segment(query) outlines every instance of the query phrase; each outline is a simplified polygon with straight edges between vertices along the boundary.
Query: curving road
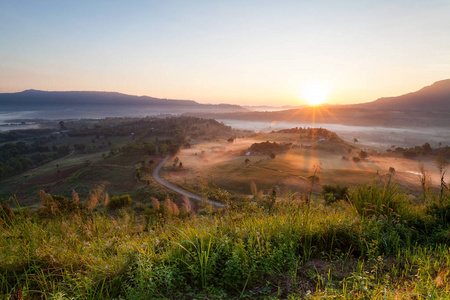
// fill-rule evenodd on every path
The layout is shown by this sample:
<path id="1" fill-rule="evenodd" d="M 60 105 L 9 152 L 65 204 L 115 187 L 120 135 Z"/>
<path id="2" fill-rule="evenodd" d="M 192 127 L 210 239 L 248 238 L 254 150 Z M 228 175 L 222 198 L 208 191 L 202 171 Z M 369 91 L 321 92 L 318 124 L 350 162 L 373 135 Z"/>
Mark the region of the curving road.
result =
<path id="1" fill-rule="evenodd" d="M 214 205 L 218 207 L 226 207 L 226 205 L 222 203 L 214 201 L 207 199 L 203 199 L 198 195 L 196 195 L 185 190 L 179 187 L 165 181 L 159 177 L 159 173 L 161 169 L 164 165 L 169 159 L 171 155 L 167 155 L 164 159 L 154 170 L 152 174 L 153 178 L 159 183 L 169 189 L 186 196 L 191 199 L 193 199 L 201 202 L 205 201 L 210 204 Z"/>

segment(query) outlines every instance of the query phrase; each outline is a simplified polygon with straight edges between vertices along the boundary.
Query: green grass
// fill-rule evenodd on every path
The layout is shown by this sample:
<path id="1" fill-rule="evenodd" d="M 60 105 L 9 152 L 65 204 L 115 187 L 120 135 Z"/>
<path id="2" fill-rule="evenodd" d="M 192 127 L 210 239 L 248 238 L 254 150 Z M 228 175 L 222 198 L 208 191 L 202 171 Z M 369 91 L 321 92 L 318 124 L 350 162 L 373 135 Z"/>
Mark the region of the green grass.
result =
<path id="1" fill-rule="evenodd" d="M 356 202 L 349 204 L 343 201 L 327 206 L 318 201 L 306 204 L 293 195 L 278 197 L 274 205 L 268 207 L 265 198 L 252 200 L 245 197 L 234 196 L 227 209 L 215 210 L 205 205 L 197 214 L 172 215 L 166 210 L 127 207 L 113 212 L 97 206 L 92 212 L 82 207 L 73 213 L 49 217 L 42 209 L 34 213 L 26 209 L 18 209 L 12 214 L 6 207 L 0 211 L 0 297 L 7 298 L 20 287 L 25 297 L 51 299 L 83 299 L 224 298 L 285 298 L 294 299 L 306 297 L 314 299 L 331 298 L 400 299 L 423 298 L 438 299 L 447 297 L 450 291 L 449 223 L 447 219 L 433 213 L 438 205 L 445 207 L 450 203 L 449 195 L 435 203 L 427 203 L 417 206 L 406 202 L 399 206 L 392 205 L 398 197 L 405 200 L 405 194 L 391 185 L 353 188 L 350 195 L 354 200 L 357 195 L 371 201 L 371 213 L 357 208 Z"/>

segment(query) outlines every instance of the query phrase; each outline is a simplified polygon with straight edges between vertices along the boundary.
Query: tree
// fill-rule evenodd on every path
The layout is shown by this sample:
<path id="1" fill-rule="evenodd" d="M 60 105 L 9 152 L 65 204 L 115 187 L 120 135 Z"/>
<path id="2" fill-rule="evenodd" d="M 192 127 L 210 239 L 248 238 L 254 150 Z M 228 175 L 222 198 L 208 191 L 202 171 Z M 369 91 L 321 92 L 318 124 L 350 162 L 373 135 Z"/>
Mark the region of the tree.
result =
<path id="1" fill-rule="evenodd" d="M 167 144 L 163 143 L 164 144 L 160 144 L 158 148 L 159 153 L 163 155 L 165 155 L 167 153 L 168 149 Z"/>
<path id="2" fill-rule="evenodd" d="M 359 157 L 363 160 L 367 158 L 368 157 L 368 153 L 366 151 L 362 150 L 361 150 L 358 155 L 359 155 Z"/>
<path id="3" fill-rule="evenodd" d="M 358 141 L 355 137 L 353 140 L 354 143 L 357 143 Z"/>
<path id="4" fill-rule="evenodd" d="M 66 128 L 64 121 L 60 121 L 59 123 L 60 129 L 60 131 L 67 130 L 67 126 Z"/>
<path id="5" fill-rule="evenodd" d="M 173 169 L 175 169 L 175 168 L 179 162 L 179 158 L 178 157 L 175 157 L 174 161 L 173 159 Z"/>
<path id="6" fill-rule="evenodd" d="M 272 159 L 275 159 L 276 157 L 275 153 L 272 152 L 270 155 L 271 160 Z"/>
<path id="7" fill-rule="evenodd" d="M 439 156 L 436 157 L 435 162 L 436 167 L 438 168 L 441 175 L 442 177 L 444 169 L 447 167 L 448 163 L 448 161 L 443 157 L 439 155 Z"/>
<path id="8" fill-rule="evenodd" d="M 155 155 L 156 153 L 156 145 L 154 143 L 150 142 L 144 142 L 144 148 L 148 155 Z"/>
<path id="9" fill-rule="evenodd" d="M 429 143 L 424 143 L 422 146 L 423 155 L 424 154 L 426 155 L 431 153 L 432 151 L 432 149 Z"/>

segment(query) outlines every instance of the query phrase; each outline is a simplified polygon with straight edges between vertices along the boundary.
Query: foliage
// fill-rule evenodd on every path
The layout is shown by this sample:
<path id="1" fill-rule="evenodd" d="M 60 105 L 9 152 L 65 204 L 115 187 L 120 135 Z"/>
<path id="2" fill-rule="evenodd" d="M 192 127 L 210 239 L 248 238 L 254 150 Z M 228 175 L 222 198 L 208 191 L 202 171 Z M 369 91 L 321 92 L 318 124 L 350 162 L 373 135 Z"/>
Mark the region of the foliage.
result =
<path id="1" fill-rule="evenodd" d="M 418 156 L 433 155 L 438 157 L 440 156 L 444 158 L 449 158 L 450 156 L 450 147 L 448 146 L 436 148 L 432 148 L 430 144 L 429 143 L 425 143 L 421 146 L 416 146 L 408 148 L 396 147 L 395 146 L 394 152 L 397 153 L 402 154 L 404 157 L 409 158 L 414 158 Z M 387 150 L 391 151 L 393 150 L 389 149 Z"/>
<path id="2" fill-rule="evenodd" d="M 337 135 L 337 134 L 324 128 L 312 128 L 308 127 L 303 128 L 295 127 L 295 128 L 279 130 L 278 133 L 282 133 L 299 134 L 303 136 L 307 136 L 309 138 L 314 138 L 312 137 L 320 138 L 324 138 L 329 140 L 330 141 L 337 141 L 342 142 L 342 141 Z"/>
<path id="3" fill-rule="evenodd" d="M 39 191 L 39 196 L 42 206 L 39 211 L 40 215 L 48 217 L 58 215 L 62 215 L 79 211 L 84 210 L 87 206 L 84 204 L 79 202 L 78 198 L 74 197 L 72 199 L 68 199 L 63 196 L 59 195 L 51 195 L 42 190 Z"/>
<path id="4" fill-rule="evenodd" d="M 4 179 L 24 172 L 34 167 L 45 164 L 51 161 L 64 156 L 70 153 L 69 145 L 54 146 L 52 150 L 50 147 L 37 144 L 27 144 L 23 142 L 19 142 L 15 143 L 8 143 L 0 146 L 0 179 Z"/>
<path id="5" fill-rule="evenodd" d="M 248 149 L 247 151 L 250 152 L 257 153 L 261 153 L 269 155 L 274 155 L 277 153 L 281 153 L 285 152 L 291 148 L 292 144 L 290 143 L 283 143 L 271 142 L 267 141 L 265 142 L 257 143 L 253 143 Z"/>
<path id="6" fill-rule="evenodd" d="M 323 188 L 322 195 L 324 198 L 326 203 L 329 204 L 341 200 L 347 200 L 348 195 L 348 186 L 334 185 L 329 184 L 331 185 L 323 185 L 322 188 Z"/>
<path id="7" fill-rule="evenodd" d="M 358 152 L 358 156 L 359 156 L 361 160 L 365 160 L 368 156 L 368 153 L 366 151 L 362 150 L 360 150 L 359 154 Z"/>
<path id="8" fill-rule="evenodd" d="M 116 209 L 131 205 L 132 201 L 130 195 L 123 195 L 119 196 L 112 196 L 108 204 L 108 208 L 112 209 Z"/>

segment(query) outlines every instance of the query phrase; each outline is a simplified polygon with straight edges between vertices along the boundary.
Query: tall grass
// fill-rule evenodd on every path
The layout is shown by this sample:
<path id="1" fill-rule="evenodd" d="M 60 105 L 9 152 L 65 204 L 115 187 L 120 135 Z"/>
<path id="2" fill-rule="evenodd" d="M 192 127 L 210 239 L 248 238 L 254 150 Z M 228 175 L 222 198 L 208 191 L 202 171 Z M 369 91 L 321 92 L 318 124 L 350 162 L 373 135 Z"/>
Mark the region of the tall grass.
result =
<path id="1" fill-rule="evenodd" d="M 106 210 L 95 212 L 86 209 L 52 216 L 39 215 L 20 208 L 9 214 L 4 207 L 0 212 L 0 297 L 7 298 L 20 287 L 24 297 L 52 299 L 71 298 L 94 299 L 215 298 L 295 297 L 324 298 L 358 298 L 375 299 L 443 297 L 450 292 L 448 274 L 450 269 L 449 238 L 449 223 L 424 207 L 414 215 L 417 220 L 414 225 L 405 211 L 413 206 L 407 202 L 406 196 L 393 185 L 380 186 L 372 185 L 351 190 L 351 204 L 342 202 L 324 206 L 320 201 L 306 204 L 288 195 L 286 199 L 278 197 L 270 209 L 256 201 L 238 197 L 228 210 L 209 211 L 186 215 L 181 219 L 172 214 L 165 216 L 155 203 L 153 208 L 156 212 L 144 218 L 128 206 L 108 215 Z M 427 228 L 439 228 L 439 238 L 430 234 Z M 165 218 L 164 222 L 156 221 L 149 227 L 150 218 Z M 427 225 L 419 228 L 420 221 Z"/>
<path id="2" fill-rule="evenodd" d="M 383 186 L 379 186 L 374 180 L 370 185 L 356 187 L 350 190 L 349 200 L 360 216 L 364 217 L 373 216 L 384 216 L 389 218 L 396 217 L 401 213 L 408 203 L 408 199 L 404 193 L 400 191 L 397 185 L 393 181 L 389 180 Z"/>

